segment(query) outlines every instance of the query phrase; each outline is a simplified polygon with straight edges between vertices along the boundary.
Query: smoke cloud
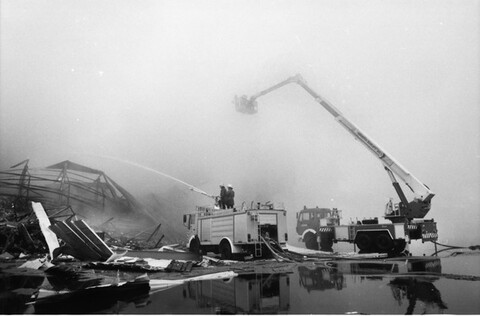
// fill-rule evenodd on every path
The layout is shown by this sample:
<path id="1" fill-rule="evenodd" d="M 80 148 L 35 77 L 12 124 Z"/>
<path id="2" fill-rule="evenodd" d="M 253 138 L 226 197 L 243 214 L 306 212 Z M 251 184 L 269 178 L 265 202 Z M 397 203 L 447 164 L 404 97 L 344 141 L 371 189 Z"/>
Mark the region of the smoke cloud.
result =
<path id="1" fill-rule="evenodd" d="M 31 166 L 46 166 L 66 159 L 104 171 L 137 197 L 152 194 L 161 197 L 174 217 L 193 210 L 195 205 L 211 204 L 211 199 L 190 190 L 188 186 L 158 173 L 163 173 L 212 194 L 218 194 L 218 185 L 231 183 L 235 188 L 237 206 L 243 201 L 283 202 L 288 211 L 289 235 L 295 236 L 295 213 L 304 206 L 335 207 L 343 210 L 344 219 L 381 216 L 389 197 L 397 196 L 380 162 L 351 137 L 332 117 L 298 86 L 288 85 L 258 99 L 259 111 L 255 116 L 236 113 L 232 101 L 235 95 L 251 95 L 300 72 L 312 88 L 332 103 L 436 193 L 429 216 L 438 221 L 440 242 L 477 244 L 480 238 L 479 167 L 479 5 L 477 1 L 273 1 L 107 1 L 47 1 L 5 0 L 0 2 L 0 168 L 4 169 L 29 157 Z"/>

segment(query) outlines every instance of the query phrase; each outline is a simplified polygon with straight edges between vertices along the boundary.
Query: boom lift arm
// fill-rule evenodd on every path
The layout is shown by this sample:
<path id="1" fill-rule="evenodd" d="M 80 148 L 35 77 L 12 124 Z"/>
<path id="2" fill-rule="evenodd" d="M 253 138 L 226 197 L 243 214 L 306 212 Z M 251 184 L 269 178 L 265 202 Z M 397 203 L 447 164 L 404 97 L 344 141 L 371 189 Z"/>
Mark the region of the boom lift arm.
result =
<path id="1" fill-rule="evenodd" d="M 301 75 L 298 74 L 283 81 L 248 98 L 247 96 L 235 97 L 234 101 L 237 111 L 249 114 L 253 114 L 257 112 L 258 106 L 256 99 L 281 87 L 290 83 L 296 83 L 305 90 L 337 120 L 340 124 L 381 161 L 390 177 L 393 185 L 401 201 L 399 205 L 399 210 L 394 214 L 387 215 L 386 217 L 394 222 L 398 222 L 404 219 L 422 218 L 429 212 L 431 205 L 431 200 L 435 194 L 425 185 L 414 176 L 355 125 L 351 122 L 336 108 L 329 102 L 318 94 L 311 88 L 307 84 Z M 414 195 L 414 199 L 408 202 L 403 192 L 394 175 L 397 175 L 410 189 Z"/>

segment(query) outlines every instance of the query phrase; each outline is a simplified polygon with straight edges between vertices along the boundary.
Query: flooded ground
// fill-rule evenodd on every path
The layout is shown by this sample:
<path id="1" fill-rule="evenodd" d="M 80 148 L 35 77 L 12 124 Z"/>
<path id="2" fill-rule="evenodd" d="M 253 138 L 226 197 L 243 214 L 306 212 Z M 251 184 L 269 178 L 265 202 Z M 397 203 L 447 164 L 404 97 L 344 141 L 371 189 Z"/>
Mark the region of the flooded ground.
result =
<path id="1" fill-rule="evenodd" d="M 393 259 L 359 260 L 326 260 L 298 263 L 279 263 L 270 261 L 235 264 L 223 269 L 236 271 L 239 275 L 230 279 L 174 283 L 165 286 L 146 282 L 129 283 L 113 289 L 107 286 L 85 291 L 86 287 L 101 284 L 112 284 L 128 275 L 131 279 L 135 274 L 92 271 L 79 275 L 65 273 L 51 278 L 35 270 L 21 275 L 0 274 L 1 290 L 1 314 L 28 314 L 35 313 L 58 314 L 92 313 L 147 314 L 200 314 L 233 313 L 268 314 L 272 313 L 289 314 L 335 314 L 354 313 L 377 314 L 480 314 L 480 253 L 442 253 L 442 257 L 413 257 Z M 52 288 L 59 294 L 63 290 L 77 290 L 67 295 L 56 295 L 34 304 L 29 303 L 31 295 L 44 288 Z M 149 275 L 150 280 L 180 278 L 182 274 Z M 209 273 L 217 272 L 218 268 L 212 268 Z M 256 269 L 249 269 L 254 264 Z"/>

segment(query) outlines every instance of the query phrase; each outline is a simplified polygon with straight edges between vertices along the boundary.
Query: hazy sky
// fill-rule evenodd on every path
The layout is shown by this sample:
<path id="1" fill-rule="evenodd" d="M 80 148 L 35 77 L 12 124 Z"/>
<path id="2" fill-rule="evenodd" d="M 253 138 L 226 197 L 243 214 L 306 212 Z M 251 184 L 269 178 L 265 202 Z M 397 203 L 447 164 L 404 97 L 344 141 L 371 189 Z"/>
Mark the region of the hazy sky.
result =
<path id="1" fill-rule="evenodd" d="M 313 89 L 329 100 L 403 165 L 436 193 L 429 216 L 438 222 L 441 242 L 477 244 L 480 238 L 479 165 L 480 1 L 304 1 L 238 1 L 30 0 L 0 0 L 0 168 L 4 169 L 27 158 L 31 166 L 42 167 L 67 159 L 106 171 L 112 178 L 135 194 L 152 192 L 178 184 L 172 180 L 119 161 L 128 161 L 160 171 L 216 195 L 220 182 L 233 184 L 237 194 L 236 202 L 256 200 L 284 202 L 293 227 L 296 212 L 304 206 L 339 207 L 345 218 L 382 216 L 385 202 L 396 194 L 380 162 L 348 133 L 300 87 L 292 84 L 259 99 L 259 113 L 253 116 L 236 113 L 232 101 L 234 95 L 253 94 L 300 72 Z M 210 202 L 198 194 L 198 204 Z"/>

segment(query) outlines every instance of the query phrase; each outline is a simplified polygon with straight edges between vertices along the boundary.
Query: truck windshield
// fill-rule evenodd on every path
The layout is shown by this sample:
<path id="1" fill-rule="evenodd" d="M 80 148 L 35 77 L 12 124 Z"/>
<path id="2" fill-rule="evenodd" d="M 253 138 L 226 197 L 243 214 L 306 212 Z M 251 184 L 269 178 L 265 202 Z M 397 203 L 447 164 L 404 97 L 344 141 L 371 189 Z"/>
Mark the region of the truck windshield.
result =
<path id="1" fill-rule="evenodd" d="M 310 220 L 310 213 L 308 212 L 303 212 L 305 213 L 301 213 L 300 218 L 301 221 L 306 221 Z"/>

